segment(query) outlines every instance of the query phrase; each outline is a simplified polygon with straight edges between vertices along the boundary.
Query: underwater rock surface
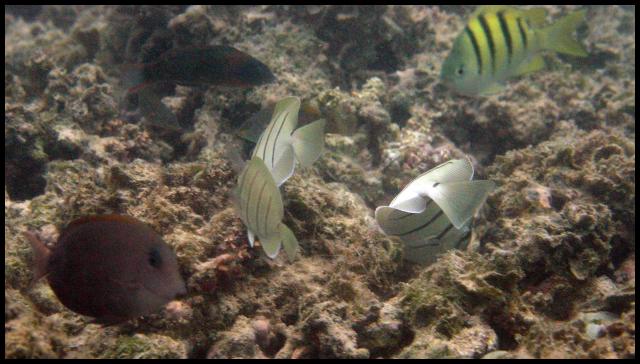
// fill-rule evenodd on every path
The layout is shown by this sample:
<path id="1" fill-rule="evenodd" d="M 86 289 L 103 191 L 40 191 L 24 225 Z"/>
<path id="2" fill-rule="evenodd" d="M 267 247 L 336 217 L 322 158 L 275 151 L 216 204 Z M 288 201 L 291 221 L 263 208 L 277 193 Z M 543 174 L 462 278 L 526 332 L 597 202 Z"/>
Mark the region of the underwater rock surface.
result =
<path id="1" fill-rule="evenodd" d="M 5 8 L 5 358 L 484 358 L 635 358 L 635 7 L 587 7 L 587 24 L 576 33 L 590 54 L 585 60 L 545 53 L 547 69 L 510 81 L 504 92 L 485 98 L 454 97 L 438 80 L 442 63 L 474 7 L 380 6 L 44 6 Z M 54 242 L 67 222 L 86 215 L 113 213 L 131 215 L 152 227 L 174 251 L 189 294 L 156 312 L 116 326 L 100 326 L 64 307 L 46 284 L 31 285 L 32 255 L 23 230 L 36 230 L 45 242 Z M 281 189 L 285 212 L 284 221 L 300 242 L 297 260 L 290 264 L 283 255 L 269 261 L 248 244 L 245 227 L 233 208 L 231 194 L 238 177 L 228 153 L 232 149 L 248 160 L 252 145 L 235 140 L 236 129 L 251 116 L 289 95 L 295 95 L 327 121 L 324 155 L 310 168 L 299 168 Z M 385 205 L 413 178 L 440 163 L 469 155 L 478 178 L 493 180 L 497 186 L 477 218 L 469 249 L 448 251 L 428 268 L 403 261 L 401 243 L 381 233 L 372 215 L 376 206 Z M 279 82 L 250 89 L 176 86 L 161 90 L 164 104 L 176 114 L 178 129 L 162 129 L 147 122 L 133 104 L 124 107 L 119 68 L 126 64 L 148 62 L 171 48 L 226 44 L 265 62 Z M 549 18 L 556 19 L 578 8 L 548 6 Z"/>

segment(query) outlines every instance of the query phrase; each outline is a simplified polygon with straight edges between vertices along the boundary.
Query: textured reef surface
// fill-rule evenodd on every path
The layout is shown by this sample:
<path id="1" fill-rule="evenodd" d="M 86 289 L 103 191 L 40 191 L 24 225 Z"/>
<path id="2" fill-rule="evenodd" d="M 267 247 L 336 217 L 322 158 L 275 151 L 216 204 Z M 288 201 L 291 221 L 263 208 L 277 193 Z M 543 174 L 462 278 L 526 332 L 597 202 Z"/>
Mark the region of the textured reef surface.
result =
<path id="1" fill-rule="evenodd" d="M 377 6 L 373 7 L 333 6 L 162 6 L 45 6 L 5 8 L 5 358 L 626 358 L 635 356 L 635 7 L 587 7 L 587 24 L 577 31 L 590 56 L 584 59 L 545 54 L 547 69 L 509 82 L 505 91 L 486 98 L 452 96 L 438 80 L 441 64 L 474 7 Z M 174 250 L 189 293 L 160 311 L 120 325 L 102 327 L 65 308 L 43 281 L 31 286 L 32 254 L 23 230 L 36 231 L 45 241 L 54 242 L 62 228 L 76 217 L 105 213 L 128 214 L 148 223 Z M 327 119 L 326 151 L 311 168 L 300 169 L 281 187 L 286 222 L 301 243 L 297 260 L 290 264 L 283 254 L 270 261 L 248 245 L 246 229 L 233 208 L 231 193 L 238 178 L 228 155 L 233 149 L 247 159 L 251 146 L 233 137 L 239 126 L 257 112 L 292 94 L 301 98 L 306 111 Z M 400 242 L 381 233 L 372 214 L 419 174 L 447 160 L 469 155 L 479 178 L 494 180 L 498 186 L 476 219 L 472 242 L 465 251 L 452 250 L 427 267 L 404 262 Z M 167 129 L 145 122 L 134 104 L 123 108 L 120 66 L 149 61 L 169 48 L 228 44 L 266 63 L 279 81 L 252 89 L 179 86 L 165 90 L 163 101 L 175 114 L 179 128 Z M 549 7 L 549 17 L 555 19 L 576 7 Z"/>

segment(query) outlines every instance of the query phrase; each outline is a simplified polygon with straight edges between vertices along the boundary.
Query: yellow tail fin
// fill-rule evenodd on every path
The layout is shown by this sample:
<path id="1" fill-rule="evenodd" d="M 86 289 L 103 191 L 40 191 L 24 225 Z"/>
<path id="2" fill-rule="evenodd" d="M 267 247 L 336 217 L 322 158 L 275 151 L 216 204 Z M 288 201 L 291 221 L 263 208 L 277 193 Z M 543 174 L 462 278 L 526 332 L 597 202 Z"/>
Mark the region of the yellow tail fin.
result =
<path id="1" fill-rule="evenodd" d="M 573 34 L 576 28 L 585 20 L 586 10 L 580 10 L 570 14 L 548 27 L 541 30 L 543 34 L 543 48 L 561 53 L 579 57 L 586 57 L 588 54 L 582 45 L 577 40 L 573 38 Z"/>

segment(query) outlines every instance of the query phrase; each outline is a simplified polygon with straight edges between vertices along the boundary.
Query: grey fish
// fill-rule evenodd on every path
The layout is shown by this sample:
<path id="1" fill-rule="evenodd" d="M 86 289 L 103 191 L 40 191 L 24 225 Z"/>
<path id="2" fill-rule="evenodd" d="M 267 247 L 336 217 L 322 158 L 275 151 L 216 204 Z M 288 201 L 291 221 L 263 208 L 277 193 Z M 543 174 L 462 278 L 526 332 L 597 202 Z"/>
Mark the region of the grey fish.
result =
<path id="1" fill-rule="evenodd" d="M 432 263 L 437 255 L 451 248 L 462 248 L 467 245 L 471 234 L 472 217 L 483 204 L 487 196 L 495 187 L 495 182 L 483 180 L 472 181 L 473 167 L 467 159 L 460 159 L 446 162 L 419 176 L 405 187 L 392 201 L 388 206 L 379 206 L 375 212 L 376 221 L 386 234 L 399 237 L 404 244 L 405 259 L 421 263 Z"/>
<path id="2" fill-rule="evenodd" d="M 258 157 L 253 157 L 247 164 L 238 181 L 238 186 L 234 192 L 236 207 L 240 217 L 247 227 L 250 244 L 253 248 L 255 235 L 259 238 L 264 251 L 269 258 L 275 259 L 282 245 L 290 260 L 294 260 L 298 242 L 291 230 L 282 222 L 284 215 L 283 201 L 279 190 L 264 162 Z"/>
<path id="3" fill-rule="evenodd" d="M 267 168 L 272 174 L 277 186 L 281 185 L 293 174 L 296 162 L 305 167 L 309 166 L 320 157 L 324 144 L 324 134 L 325 120 L 321 119 L 299 128 L 295 129 L 298 122 L 298 114 L 300 107 L 300 100 L 296 97 L 287 97 L 276 104 L 271 121 L 260 137 L 253 152 L 251 157 L 258 157 L 263 160 Z"/>

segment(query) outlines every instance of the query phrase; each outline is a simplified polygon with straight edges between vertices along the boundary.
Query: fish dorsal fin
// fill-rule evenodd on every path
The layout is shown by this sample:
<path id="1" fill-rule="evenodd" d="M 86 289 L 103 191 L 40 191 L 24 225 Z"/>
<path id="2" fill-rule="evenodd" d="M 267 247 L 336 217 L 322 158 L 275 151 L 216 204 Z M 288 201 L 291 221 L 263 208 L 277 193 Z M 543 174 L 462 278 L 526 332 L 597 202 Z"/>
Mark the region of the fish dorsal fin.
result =
<path id="1" fill-rule="evenodd" d="M 501 92 L 504 90 L 505 86 L 504 84 L 497 82 L 493 82 L 482 88 L 482 89 L 478 94 L 478 96 L 482 96 L 484 97 L 493 95 Z"/>
<path id="2" fill-rule="evenodd" d="M 416 180 L 418 180 L 423 176 L 434 182 L 442 183 L 462 181 L 470 181 L 473 177 L 474 171 L 473 166 L 468 158 L 464 158 L 460 159 L 452 160 L 441 164 L 433 168 L 422 175 Z"/>
<path id="3" fill-rule="evenodd" d="M 497 13 L 501 11 L 511 11 L 520 16 L 526 19 L 532 27 L 537 28 L 541 27 L 545 24 L 547 15 L 546 9 L 542 8 L 535 8 L 523 10 L 519 10 L 511 6 L 505 5 L 484 5 L 477 8 L 472 15 L 472 17 L 476 17 L 482 14 L 493 14 Z"/>
<path id="4" fill-rule="evenodd" d="M 521 64 L 514 73 L 514 75 L 523 75 L 535 72 L 540 70 L 545 67 L 545 62 L 543 57 L 541 54 L 533 55 L 530 60 L 526 60 L 523 62 Z"/>
<path id="5" fill-rule="evenodd" d="M 482 14 L 492 13 L 496 13 L 500 11 L 503 11 L 513 9 L 511 6 L 505 5 L 481 5 L 483 6 L 479 6 L 472 14 L 471 17 L 476 17 Z"/>
<path id="6" fill-rule="evenodd" d="M 472 179 L 473 175 L 473 167 L 468 158 L 449 161 L 441 164 L 422 174 L 403 189 L 389 205 L 389 206 L 406 212 L 419 213 L 424 210 L 426 202 L 423 196 L 427 193 L 428 189 L 432 187 L 435 183 L 442 183 L 464 181 L 468 181 Z"/>
<path id="7" fill-rule="evenodd" d="M 496 187 L 494 181 L 481 180 L 473 181 L 453 182 L 441 184 L 433 187 L 428 191 L 428 195 L 443 211 L 451 221 L 454 226 L 459 229 L 470 220 L 484 202 L 488 194 Z"/>
<path id="8" fill-rule="evenodd" d="M 535 28 L 539 28 L 545 25 L 546 21 L 547 13 L 546 9 L 542 8 L 533 8 L 522 11 L 522 16 L 528 20 L 531 27 Z"/>
<path id="9" fill-rule="evenodd" d="M 297 161 L 304 167 L 310 167 L 320 156 L 324 146 L 324 130 L 326 123 L 325 119 L 320 119 L 297 129 L 293 134 L 293 139 L 292 143 L 295 153 Z"/>

